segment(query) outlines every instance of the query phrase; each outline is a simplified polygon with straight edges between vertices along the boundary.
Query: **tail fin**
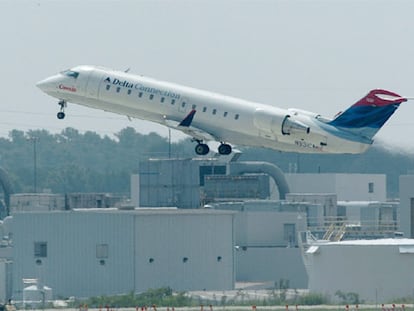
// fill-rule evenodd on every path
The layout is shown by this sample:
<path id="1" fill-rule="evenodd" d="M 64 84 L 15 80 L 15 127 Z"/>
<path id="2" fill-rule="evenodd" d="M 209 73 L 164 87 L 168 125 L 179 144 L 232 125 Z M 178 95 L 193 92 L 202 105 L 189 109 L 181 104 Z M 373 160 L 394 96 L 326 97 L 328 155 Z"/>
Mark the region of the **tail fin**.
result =
<path id="1" fill-rule="evenodd" d="M 333 120 L 329 122 L 329 124 L 342 129 L 367 138 L 371 139 L 391 116 L 403 101 L 404 103 L 407 99 L 388 91 L 380 89 L 376 89 L 371 91 L 363 98 L 339 115 Z"/>

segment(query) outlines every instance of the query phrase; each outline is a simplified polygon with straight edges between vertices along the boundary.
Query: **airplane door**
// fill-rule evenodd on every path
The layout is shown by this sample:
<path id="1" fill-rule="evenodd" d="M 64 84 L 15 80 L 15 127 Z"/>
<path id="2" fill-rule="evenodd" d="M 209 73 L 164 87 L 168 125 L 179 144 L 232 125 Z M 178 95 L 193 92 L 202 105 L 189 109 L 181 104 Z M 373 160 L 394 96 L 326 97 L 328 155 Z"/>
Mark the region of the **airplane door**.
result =
<path id="1" fill-rule="evenodd" d="M 102 83 L 103 77 L 103 73 L 102 73 L 98 71 L 91 71 L 89 74 L 88 80 L 86 88 L 86 96 L 96 99 L 99 99 L 100 89 Z"/>

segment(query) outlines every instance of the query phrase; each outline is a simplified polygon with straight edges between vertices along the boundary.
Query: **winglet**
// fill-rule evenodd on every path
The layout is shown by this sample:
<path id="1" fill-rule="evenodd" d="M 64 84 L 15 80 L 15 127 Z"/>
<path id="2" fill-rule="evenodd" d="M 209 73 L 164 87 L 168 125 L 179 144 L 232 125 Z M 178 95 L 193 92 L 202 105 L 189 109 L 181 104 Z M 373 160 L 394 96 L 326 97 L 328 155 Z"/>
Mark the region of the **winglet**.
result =
<path id="1" fill-rule="evenodd" d="M 190 126 L 193 120 L 194 116 L 196 112 L 196 110 L 194 109 L 192 110 L 191 110 L 189 114 L 180 122 L 179 126 L 188 127 Z"/>

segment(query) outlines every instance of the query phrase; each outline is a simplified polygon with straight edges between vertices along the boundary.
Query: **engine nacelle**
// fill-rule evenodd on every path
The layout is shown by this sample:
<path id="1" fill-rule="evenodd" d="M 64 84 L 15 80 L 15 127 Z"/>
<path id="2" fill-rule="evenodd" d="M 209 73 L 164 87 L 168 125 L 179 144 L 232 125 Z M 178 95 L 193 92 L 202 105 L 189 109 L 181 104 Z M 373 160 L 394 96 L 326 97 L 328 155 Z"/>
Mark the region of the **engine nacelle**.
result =
<path id="1" fill-rule="evenodd" d="M 254 119 L 254 124 L 259 130 L 276 135 L 288 135 L 298 133 L 304 134 L 309 134 L 310 128 L 306 125 L 300 121 L 294 119 L 284 110 L 276 108 L 272 109 L 267 109 L 259 108 L 255 110 Z"/>
<path id="2" fill-rule="evenodd" d="M 288 111 L 292 113 L 291 114 L 292 116 L 301 115 L 307 116 L 313 118 L 319 118 L 320 116 L 321 115 L 313 112 L 312 112 L 304 110 L 293 108 L 289 108 Z"/>
<path id="3" fill-rule="evenodd" d="M 286 116 L 282 124 L 281 130 L 283 135 L 288 135 L 298 133 L 304 133 L 309 134 L 310 130 L 308 126 L 301 122 L 297 120 L 292 119 L 290 116 Z"/>

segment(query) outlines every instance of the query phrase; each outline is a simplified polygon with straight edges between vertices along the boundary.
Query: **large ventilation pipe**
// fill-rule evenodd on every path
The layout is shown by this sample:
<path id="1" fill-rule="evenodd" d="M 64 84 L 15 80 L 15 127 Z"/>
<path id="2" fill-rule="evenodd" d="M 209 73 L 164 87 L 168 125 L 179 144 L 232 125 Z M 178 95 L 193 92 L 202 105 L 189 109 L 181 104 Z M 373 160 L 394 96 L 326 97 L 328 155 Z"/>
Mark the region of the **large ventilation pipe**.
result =
<path id="1" fill-rule="evenodd" d="M 261 162 L 247 161 L 245 162 L 230 162 L 230 175 L 240 175 L 250 173 L 264 173 L 270 175 L 273 179 L 278 188 L 279 192 L 280 199 L 284 201 L 286 194 L 290 192 L 289 187 L 286 180 L 284 175 L 280 168 L 275 165 L 265 162 Z"/>

